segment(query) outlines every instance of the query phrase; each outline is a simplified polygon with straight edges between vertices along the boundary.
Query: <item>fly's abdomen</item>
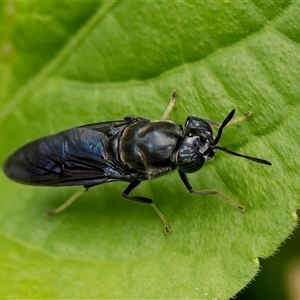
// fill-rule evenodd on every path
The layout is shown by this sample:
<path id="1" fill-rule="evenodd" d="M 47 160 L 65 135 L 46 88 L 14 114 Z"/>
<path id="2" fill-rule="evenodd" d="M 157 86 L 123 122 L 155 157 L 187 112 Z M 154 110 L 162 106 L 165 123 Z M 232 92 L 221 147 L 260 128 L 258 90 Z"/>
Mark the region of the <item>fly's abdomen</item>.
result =
<path id="1" fill-rule="evenodd" d="M 4 173 L 11 179 L 18 182 L 25 184 L 32 184 L 46 180 L 50 180 L 51 176 L 53 178 L 58 177 L 62 170 L 62 167 L 55 160 L 50 157 L 49 152 L 49 137 L 36 140 L 22 147 L 15 152 L 9 156 L 4 165 Z"/>
<path id="2" fill-rule="evenodd" d="M 53 135 L 39 139 L 25 145 L 12 154 L 7 160 L 4 165 L 4 172 L 10 179 L 24 184 L 37 185 L 82 185 L 88 177 L 91 181 L 94 178 L 100 179 L 109 170 L 106 164 L 107 156 L 105 152 L 104 145 L 107 140 L 107 136 L 103 133 L 84 128 L 76 128 Z"/>

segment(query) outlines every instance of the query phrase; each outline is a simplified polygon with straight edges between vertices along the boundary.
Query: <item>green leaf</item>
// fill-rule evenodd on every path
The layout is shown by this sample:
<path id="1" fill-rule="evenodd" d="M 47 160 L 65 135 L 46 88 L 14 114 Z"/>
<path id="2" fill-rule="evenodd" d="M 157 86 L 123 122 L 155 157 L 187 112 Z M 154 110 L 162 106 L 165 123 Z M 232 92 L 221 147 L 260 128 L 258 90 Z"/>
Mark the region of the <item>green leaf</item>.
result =
<path id="1" fill-rule="evenodd" d="M 0 231 L 1 247 L 0 298 L 173 298 L 224 299 L 233 296 L 249 282 L 259 269 L 259 259 L 271 255 L 293 230 L 298 220 L 295 211 L 299 206 L 298 118 L 300 90 L 299 84 L 300 68 L 299 39 L 300 3 L 296 1 L 135 2 L 75 3 L 67 2 L 61 3 L 4 2 L 0 4 L 0 31 L 1 163 L 16 148 L 33 139 L 82 124 L 122 118 L 129 114 L 155 119 L 161 118 L 173 89 L 178 89 L 179 97 L 170 118 L 182 124 L 189 114 L 199 115 L 221 122 L 234 107 L 240 116 L 250 109 L 253 115 L 244 121 L 225 128 L 220 144 L 230 150 L 270 160 L 274 166 L 259 165 L 221 152 L 199 172 L 188 175 L 194 189 L 216 189 L 246 207 L 246 213 L 241 213 L 216 196 L 188 195 L 176 172 L 161 178 L 142 183 L 132 194 L 151 197 L 170 223 L 172 234 L 164 236 L 161 220 L 149 206 L 124 201 L 120 195 L 127 183 L 108 184 L 93 188 L 64 212 L 50 219 L 44 218 L 43 213 L 58 206 L 79 189 L 75 188 L 48 188 L 24 186 L 11 182 L 1 172 Z"/>

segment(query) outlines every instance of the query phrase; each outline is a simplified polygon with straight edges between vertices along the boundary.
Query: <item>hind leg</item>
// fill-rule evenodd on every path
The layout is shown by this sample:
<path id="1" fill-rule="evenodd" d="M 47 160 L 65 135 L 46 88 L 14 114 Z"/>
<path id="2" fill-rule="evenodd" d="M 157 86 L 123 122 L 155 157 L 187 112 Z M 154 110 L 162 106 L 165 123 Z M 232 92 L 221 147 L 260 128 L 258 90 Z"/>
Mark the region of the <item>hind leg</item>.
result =
<path id="1" fill-rule="evenodd" d="M 87 189 L 89 188 L 83 187 L 82 189 L 78 191 L 69 198 L 68 200 L 58 207 L 54 209 L 47 212 L 46 215 L 48 217 L 52 216 L 53 215 L 57 214 L 64 210 L 68 207 L 77 199 L 84 193 L 89 190 Z"/>

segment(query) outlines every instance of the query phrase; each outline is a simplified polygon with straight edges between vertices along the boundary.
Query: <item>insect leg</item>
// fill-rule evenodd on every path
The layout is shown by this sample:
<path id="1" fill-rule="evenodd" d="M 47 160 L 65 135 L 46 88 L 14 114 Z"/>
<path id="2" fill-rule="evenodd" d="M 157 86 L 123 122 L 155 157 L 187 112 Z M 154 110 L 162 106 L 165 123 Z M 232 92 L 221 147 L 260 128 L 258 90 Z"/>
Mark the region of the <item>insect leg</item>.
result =
<path id="1" fill-rule="evenodd" d="M 130 192 L 135 188 L 141 183 L 141 181 L 135 180 L 133 180 L 126 189 L 122 192 L 122 196 L 127 199 L 130 200 L 137 202 L 146 204 L 150 204 L 154 210 L 158 215 L 162 221 L 164 225 L 164 228 L 165 234 L 169 234 L 171 231 L 167 221 L 163 214 L 160 211 L 153 202 L 153 200 L 149 198 L 137 196 L 129 196 Z"/>
<path id="2" fill-rule="evenodd" d="M 183 172 L 179 170 L 179 174 L 182 181 L 190 193 L 197 194 L 205 195 L 210 194 L 215 194 L 219 196 L 228 202 L 236 208 L 242 212 L 246 211 L 245 210 L 245 207 L 241 205 L 240 205 L 234 201 L 216 190 L 212 189 L 208 190 L 203 190 L 195 191 L 190 184 L 188 179 L 186 173 Z"/>
<path id="3" fill-rule="evenodd" d="M 87 187 L 83 187 L 83 188 L 74 194 L 65 202 L 61 205 L 55 209 L 51 210 L 46 213 L 46 216 L 51 216 L 59 213 L 64 210 L 69 206 L 78 198 L 89 189 Z"/>
<path id="4" fill-rule="evenodd" d="M 176 100 L 178 94 L 176 90 L 175 90 L 173 91 L 172 92 L 171 99 L 167 108 L 164 113 L 162 117 L 162 120 L 166 120 L 168 117 L 168 116 L 172 110 L 175 104 Z"/>
<path id="5" fill-rule="evenodd" d="M 251 116 L 251 112 L 249 111 L 247 112 L 243 115 L 239 117 L 232 120 L 225 125 L 231 125 L 242 121 L 248 117 Z M 212 120 L 201 117 L 201 119 L 205 120 L 207 122 L 212 126 L 216 128 L 220 128 L 221 124 Z"/>

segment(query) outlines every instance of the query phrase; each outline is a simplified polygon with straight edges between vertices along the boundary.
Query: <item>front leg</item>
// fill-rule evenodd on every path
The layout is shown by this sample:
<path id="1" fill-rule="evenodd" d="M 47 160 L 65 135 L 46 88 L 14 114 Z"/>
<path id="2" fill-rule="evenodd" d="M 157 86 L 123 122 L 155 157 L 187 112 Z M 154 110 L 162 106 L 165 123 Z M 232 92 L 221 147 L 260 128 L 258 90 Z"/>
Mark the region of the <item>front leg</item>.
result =
<path id="1" fill-rule="evenodd" d="M 195 191 L 190 184 L 186 174 L 180 170 L 179 169 L 179 174 L 182 181 L 186 187 L 189 192 L 195 194 L 207 195 L 210 194 L 215 194 L 221 197 L 232 205 L 238 209 L 242 212 L 246 211 L 245 210 L 245 207 L 241 205 L 240 205 L 231 199 L 217 191 L 217 190 L 212 189 L 206 190 L 201 190 Z"/>
<path id="2" fill-rule="evenodd" d="M 167 221 L 163 214 L 160 211 L 153 202 L 153 200 L 149 198 L 137 196 L 129 196 L 130 192 L 135 188 L 141 183 L 141 181 L 135 180 L 133 180 L 126 189 L 122 192 L 122 196 L 127 199 L 130 200 L 137 202 L 146 204 L 150 204 L 155 211 L 158 215 L 164 224 L 164 228 L 165 234 L 169 234 L 171 231 Z"/>
<path id="3" fill-rule="evenodd" d="M 249 111 L 247 112 L 243 115 L 239 117 L 234 119 L 227 123 L 227 125 L 230 125 L 235 124 L 242 121 L 248 117 L 251 116 L 251 112 Z M 215 121 L 205 118 L 201 117 L 201 119 L 205 120 L 207 122 L 212 126 L 216 128 L 220 128 L 221 126 L 221 124 Z"/>

